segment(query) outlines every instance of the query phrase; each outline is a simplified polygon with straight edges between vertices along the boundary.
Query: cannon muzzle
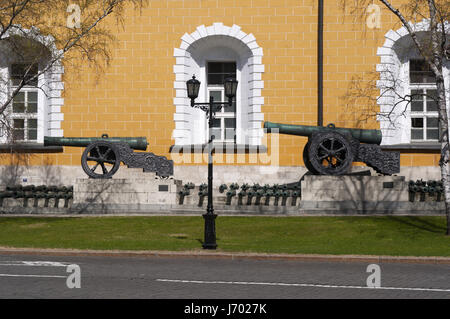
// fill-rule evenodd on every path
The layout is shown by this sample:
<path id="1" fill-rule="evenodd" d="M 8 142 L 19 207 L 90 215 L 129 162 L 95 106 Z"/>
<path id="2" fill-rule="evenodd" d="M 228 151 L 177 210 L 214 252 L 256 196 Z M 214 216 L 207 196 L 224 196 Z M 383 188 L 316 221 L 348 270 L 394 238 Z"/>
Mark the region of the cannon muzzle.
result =
<path id="1" fill-rule="evenodd" d="M 109 137 L 106 133 L 100 137 L 63 137 L 52 137 L 44 136 L 44 146 L 58 146 L 81 147 L 86 147 L 90 144 L 97 141 L 103 141 L 112 142 L 125 143 L 129 145 L 131 149 L 137 150 L 141 150 L 145 151 L 148 145 L 146 137 Z"/>
<path id="2" fill-rule="evenodd" d="M 365 129 L 343 128 L 335 127 L 332 123 L 325 127 L 315 126 L 296 125 L 288 124 L 284 124 L 269 122 L 265 122 L 264 127 L 268 133 L 278 133 L 291 135 L 302 136 L 310 137 L 313 133 L 318 132 L 335 132 L 343 134 L 351 134 L 353 138 L 357 140 L 361 143 L 375 144 L 379 145 L 382 139 L 382 135 L 380 130 L 370 129 Z"/>

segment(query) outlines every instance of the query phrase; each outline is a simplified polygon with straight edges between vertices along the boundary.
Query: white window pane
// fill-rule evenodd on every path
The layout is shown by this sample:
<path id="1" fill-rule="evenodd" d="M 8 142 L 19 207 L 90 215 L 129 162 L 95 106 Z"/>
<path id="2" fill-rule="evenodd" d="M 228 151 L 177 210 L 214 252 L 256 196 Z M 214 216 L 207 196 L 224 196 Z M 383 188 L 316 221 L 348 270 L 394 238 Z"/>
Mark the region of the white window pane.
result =
<path id="1" fill-rule="evenodd" d="M 219 102 L 223 101 L 222 100 L 222 91 L 218 90 L 216 91 L 210 91 L 210 96 L 214 98 L 214 101 Z"/>
<path id="2" fill-rule="evenodd" d="M 37 119 L 30 119 L 26 122 L 28 122 L 28 128 L 37 129 Z"/>
<path id="3" fill-rule="evenodd" d="M 428 100 L 427 101 L 427 112 L 437 112 L 438 110 L 437 102 L 436 101 Z"/>
<path id="4" fill-rule="evenodd" d="M 423 112 L 423 105 L 424 101 L 423 96 L 423 91 L 421 90 L 411 90 L 411 111 L 414 112 Z"/>
<path id="5" fill-rule="evenodd" d="M 28 140 L 37 140 L 37 130 L 35 129 L 29 129 L 28 132 Z"/>
<path id="6" fill-rule="evenodd" d="M 208 84 L 213 85 L 222 84 L 223 82 L 223 75 L 219 74 L 208 74 Z"/>
<path id="7" fill-rule="evenodd" d="M 28 101 L 31 102 L 37 102 L 38 93 L 36 92 L 28 92 Z"/>
<path id="8" fill-rule="evenodd" d="M 25 100 L 25 92 L 18 92 L 14 98 L 13 100 L 19 102 L 24 102 Z"/>
<path id="9" fill-rule="evenodd" d="M 23 92 L 19 92 L 13 99 L 13 112 L 16 113 L 24 113 L 25 111 L 25 93 Z"/>
<path id="10" fill-rule="evenodd" d="M 219 128 L 216 128 L 212 129 L 212 136 L 214 136 L 213 140 L 217 141 L 220 140 L 221 140 L 221 129 Z"/>
<path id="11" fill-rule="evenodd" d="M 37 98 L 38 96 L 37 92 L 27 92 L 27 113 L 37 113 Z"/>
<path id="12" fill-rule="evenodd" d="M 423 101 L 414 101 L 414 99 L 411 103 L 411 111 L 414 112 L 423 112 Z"/>
<path id="13" fill-rule="evenodd" d="M 24 140 L 24 130 L 18 130 L 14 129 L 13 132 L 13 139 L 17 141 L 18 140 Z"/>
<path id="14" fill-rule="evenodd" d="M 27 113 L 37 113 L 37 103 L 28 103 L 27 108 Z"/>
<path id="15" fill-rule="evenodd" d="M 438 111 L 437 100 L 437 91 L 435 90 L 428 90 L 426 91 L 427 111 L 430 112 L 436 112 Z"/>
<path id="16" fill-rule="evenodd" d="M 430 89 L 426 90 L 427 97 L 428 95 L 430 99 L 436 100 L 437 98 L 437 90 L 435 89 Z"/>
<path id="17" fill-rule="evenodd" d="M 215 118 L 213 121 L 213 127 L 216 128 L 220 128 L 221 126 L 221 119 L 219 118 Z"/>
<path id="18" fill-rule="evenodd" d="M 236 128 L 236 119 L 234 118 L 226 118 L 225 121 L 225 127 L 228 128 Z"/>
<path id="19" fill-rule="evenodd" d="M 24 140 L 25 137 L 24 134 L 25 120 L 23 119 L 14 119 L 13 124 L 13 139 L 16 140 Z"/>
<path id="20" fill-rule="evenodd" d="M 234 99 L 231 106 L 227 106 L 229 105 L 227 104 L 224 110 L 226 112 L 235 113 L 236 111 L 236 102 Z"/>
<path id="21" fill-rule="evenodd" d="M 23 129 L 25 126 L 25 120 L 23 119 L 14 119 L 14 128 L 17 129 Z"/>
<path id="22" fill-rule="evenodd" d="M 438 118 L 427 118 L 427 128 L 438 128 Z"/>
<path id="23" fill-rule="evenodd" d="M 427 129 L 427 140 L 438 140 L 439 138 L 439 130 L 437 129 Z"/>
<path id="24" fill-rule="evenodd" d="M 37 86 L 37 78 L 38 77 L 34 78 L 38 73 L 38 65 L 36 64 L 31 65 L 29 64 L 12 64 L 11 69 L 11 74 L 12 84 L 14 85 L 18 85 L 23 81 L 21 80 L 25 81 L 27 86 Z M 30 79 L 35 78 L 32 80 Z"/>
<path id="25" fill-rule="evenodd" d="M 222 102 L 222 91 L 218 90 L 213 90 L 209 92 L 211 98 L 212 96 L 215 102 Z M 223 109 L 218 105 L 216 105 L 213 109 L 214 112 L 223 112 Z"/>
<path id="26" fill-rule="evenodd" d="M 428 64 L 425 60 L 421 59 L 414 59 L 410 60 L 410 83 L 436 83 L 436 80 L 434 74 L 431 70 Z"/>
<path id="27" fill-rule="evenodd" d="M 233 140 L 235 139 L 236 131 L 236 119 L 234 118 L 226 118 L 225 121 L 225 139 L 229 140 Z"/>
<path id="28" fill-rule="evenodd" d="M 213 122 L 213 128 L 211 131 L 211 135 L 214 136 L 214 140 L 220 140 L 222 139 L 221 134 L 221 119 L 214 119 Z"/>
<path id="29" fill-rule="evenodd" d="M 423 140 L 423 130 L 412 129 L 411 132 L 411 139 L 416 140 Z"/>
<path id="30" fill-rule="evenodd" d="M 411 127 L 414 128 L 422 128 L 424 127 L 424 123 L 423 118 L 412 118 L 411 121 Z"/>
<path id="31" fill-rule="evenodd" d="M 226 78 L 230 76 L 234 78 L 236 77 L 236 62 L 209 62 L 207 68 L 208 76 L 207 74 L 208 80 L 208 85 L 223 85 Z"/>

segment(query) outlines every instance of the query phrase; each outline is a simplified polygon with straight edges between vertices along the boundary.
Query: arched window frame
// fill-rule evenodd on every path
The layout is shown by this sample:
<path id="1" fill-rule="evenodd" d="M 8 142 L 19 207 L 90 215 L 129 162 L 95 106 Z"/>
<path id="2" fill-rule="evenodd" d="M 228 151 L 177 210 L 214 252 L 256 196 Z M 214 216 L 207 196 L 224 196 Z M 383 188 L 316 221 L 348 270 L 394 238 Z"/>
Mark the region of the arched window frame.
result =
<path id="1" fill-rule="evenodd" d="M 411 137 L 411 116 L 415 117 L 411 112 L 411 106 L 409 102 L 401 98 L 401 96 L 409 96 L 416 86 L 410 83 L 409 75 L 410 69 L 410 60 L 421 58 L 411 40 L 408 30 L 404 26 L 396 30 L 390 30 L 385 35 L 385 41 L 382 47 L 378 47 L 377 55 L 382 59 L 376 68 L 380 75 L 380 79 L 377 83 L 377 86 L 380 90 L 380 96 L 376 99 L 380 109 L 378 119 L 383 136 L 382 145 L 405 145 L 418 144 Z M 446 95 L 447 111 L 449 111 L 450 99 L 449 93 L 450 85 L 450 61 L 448 60 L 444 63 L 443 72 L 446 89 Z M 429 31 L 429 20 L 425 19 L 417 24 L 410 23 L 411 28 L 419 35 Z M 408 47 L 404 47 L 399 51 L 401 42 L 409 43 Z M 449 30 L 449 23 L 445 23 L 445 29 Z"/>
<path id="2" fill-rule="evenodd" d="M 201 80 L 206 78 L 204 67 L 200 66 L 194 60 L 198 57 L 192 56 L 203 46 L 208 47 L 208 43 L 221 39 L 222 44 L 227 43 L 232 44 L 234 50 L 241 53 L 240 58 L 246 58 L 245 65 L 239 66 L 245 68 L 245 75 L 238 66 L 237 74 L 239 85 L 237 97 L 238 111 L 242 104 L 246 106 L 237 117 L 243 116 L 237 125 L 237 144 L 245 144 L 253 146 L 258 146 L 262 145 L 263 132 L 262 125 L 264 118 L 261 108 L 264 103 L 262 92 L 264 85 L 261 77 L 265 67 L 262 63 L 263 49 L 258 45 L 254 36 L 243 32 L 239 26 L 235 25 L 231 27 L 225 26 L 220 22 L 207 27 L 203 25 L 196 28 L 195 32 L 183 34 L 180 47 L 173 50 L 176 61 L 174 68 L 175 78 L 174 87 L 176 94 L 174 101 L 176 111 L 174 115 L 175 127 L 172 137 L 175 141 L 175 145 L 183 145 L 204 144 L 206 137 L 206 129 L 203 129 L 206 121 L 201 111 L 192 108 L 186 92 L 186 81 L 192 77 L 193 73 L 197 73 Z M 203 102 L 202 97 L 206 98 L 205 87 L 207 82 L 203 80 L 199 98 L 199 102 Z M 205 62 L 213 58 L 205 57 Z"/>
<path id="3" fill-rule="evenodd" d="M 57 49 L 52 36 L 42 36 L 37 28 L 24 29 L 20 26 L 12 26 L 4 35 L 3 39 L 14 36 L 23 37 L 41 44 L 49 50 L 49 59 L 55 61 L 49 66 L 42 61 L 38 62 L 38 69 L 41 74 L 39 75 L 37 89 L 38 95 L 37 130 L 37 138 L 33 144 L 43 144 L 44 136 L 62 137 L 64 133 L 61 125 L 64 119 L 64 116 L 61 109 L 65 103 L 62 94 L 64 87 L 62 79 L 64 72 L 64 68 L 61 61 L 62 57 L 62 51 Z M 13 64 L 27 61 L 19 61 L 12 56 L 0 51 L 0 55 L 3 55 L 3 62 L 0 66 L 0 76 L 8 81 L 0 82 L 0 93 L 0 102 L 7 101 L 8 96 L 11 94 L 14 87 L 11 83 L 11 68 Z M 0 144 L 7 144 L 11 141 L 6 134 L 0 134 Z M 24 91 L 30 90 L 30 87 L 25 87 Z M 11 112 L 11 104 L 8 111 Z M 22 144 L 19 140 L 19 144 Z"/>

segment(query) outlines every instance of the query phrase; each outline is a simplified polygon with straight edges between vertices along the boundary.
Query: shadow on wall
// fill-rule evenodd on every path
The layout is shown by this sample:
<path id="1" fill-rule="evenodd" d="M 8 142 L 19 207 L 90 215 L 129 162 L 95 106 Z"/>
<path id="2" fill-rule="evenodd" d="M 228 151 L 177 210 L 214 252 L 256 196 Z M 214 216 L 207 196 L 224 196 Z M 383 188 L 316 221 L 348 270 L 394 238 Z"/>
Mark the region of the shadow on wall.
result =
<path id="1" fill-rule="evenodd" d="M 389 215 L 400 214 L 409 215 L 413 214 L 428 215 L 426 214 L 434 215 L 444 213 L 443 202 L 430 201 L 418 202 L 409 202 L 409 195 L 408 184 L 403 177 L 394 176 L 390 177 L 384 177 L 354 176 L 351 178 L 345 178 L 341 180 L 339 191 L 344 192 L 336 198 L 336 205 L 339 211 L 361 215 L 378 214 Z"/>
<path id="2" fill-rule="evenodd" d="M 351 178 L 347 178 L 342 180 L 343 190 L 345 192 L 346 201 L 336 201 L 337 205 L 344 211 L 354 211 L 358 214 L 364 215 L 377 213 L 378 214 L 392 214 L 399 209 L 399 205 L 406 200 L 403 193 L 405 190 L 406 184 L 404 180 L 395 179 L 391 182 L 377 182 L 373 183 L 374 180 L 361 176 L 354 176 Z"/>
<path id="3" fill-rule="evenodd" d="M 9 155 L 10 159 L 9 163 L 1 168 L 0 181 L 0 185 L 9 186 L 21 184 L 22 182 L 21 178 L 23 174 L 28 168 L 29 159 L 30 155 L 26 154 L 15 153 Z"/>
<path id="4" fill-rule="evenodd" d="M 74 194 L 74 202 L 68 213 L 79 214 L 86 214 L 91 213 L 106 214 L 114 212 L 112 204 L 118 205 L 123 204 L 117 194 L 126 194 L 131 197 L 136 196 L 136 192 L 131 189 L 126 184 L 124 179 L 86 179 L 85 182 L 75 185 Z"/>
<path id="5" fill-rule="evenodd" d="M 52 160 L 48 156 L 44 158 L 43 165 L 37 166 L 28 165 L 36 156 L 32 154 L 24 153 L 8 153 L 9 163 L 0 167 L 0 186 L 7 186 L 20 185 L 26 182 L 23 179 L 24 176 L 32 176 L 30 183 L 45 185 L 52 185 L 61 186 L 63 185 L 62 178 L 62 171 L 60 167 L 54 164 Z"/>
<path id="6" fill-rule="evenodd" d="M 39 172 L 39 176 L 42 182 L 42 184 L 47 185 L 62 185 L 61 177 L 62 175 L 61 168 L 58 166 L 54 165 L 53 161 L 49 158 L 47 156 L 44 160 L 44 164 L 41 168 Z"/>
<path id="7" fill-rule="evenodd" d="M 379 106 L 377 103 L 377 97 L 381 91 L 377 88 L 376 84 L 379 79 L 379 73 L 374 71 L 375 72 L 366 72 L 362 75 L 353 75 L 345 93 L 341 96 L 339 96 L 339 105 L 342 105 L 343 112 L 339 112 L 335 121 L 337 122 L 337 126 L 342 125 L 340 126 L 351 128 L 368 128 L 370 126 L 375 124 L 375 128 L 380 127 L 376 120 L 379 113 Z"/>

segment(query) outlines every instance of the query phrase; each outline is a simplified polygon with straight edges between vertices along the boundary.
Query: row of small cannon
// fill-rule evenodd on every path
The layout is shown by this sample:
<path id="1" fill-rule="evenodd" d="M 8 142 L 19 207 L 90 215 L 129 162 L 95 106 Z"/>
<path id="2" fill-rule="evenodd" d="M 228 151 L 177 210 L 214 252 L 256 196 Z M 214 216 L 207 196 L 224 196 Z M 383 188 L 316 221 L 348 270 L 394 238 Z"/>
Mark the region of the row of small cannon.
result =
<path id="1" fill-rule="evenodd" d="M 65 187 L 67 186 L 50 186 L 42 185 L 38 186 L 32 185 L 28 185 L 24 186 L 20 185 L 15 185 L 13 186 L 7 186 L 5 191 L 0 192 L 0 207 L 4 206 L 3 205 L 4 199 L 8 198 L 19 199 L 23 199 L 23 207 L 28 207 L 28 202 L 30 199 L 34 199 L 33 207 L 38 207 L 39 199 L 45 199 L 44 203 L 44 207 L 49 207 L 50 199 L 54 199 L 53 207 L 58 207 L 60 199 L 64 199 L 64 207 L 68 209 L 69 200 L 73 198 L 73 186 Z"/>
<path id="2" fill-rule="evenodd" d="M 269 205 L 272 197 L 274 200 L 274 205 L 278 206 L 280 203 L 282 207 L 287 205 L 287 198 L 292 197 L 291 206 L 296 206 L 297 200 L 301 194 L 300 185 L 269 185 L 267 184 L 263 186 L 255 183 L 252 187 L 248 184 L 244 184 L 240 186 L 233 182 L 231 185 L 222 184 L 219 188 L 219 193 L 225 193 L 226 197 L 226 205 L 231 205 L 232 197 L 237 197 L 237 204 L 241 206 L 244 205 Z M 192 182 L 184 185 L 183 189 L 179 193 L 179 204 L 182 205 L 185 197 L 191 195 L 191 190 L 195 188 L 195 186 Z M 198 195 L 199 199 L 198 206 L 203 206 L 204 198 L 208 196 L 207 184 L 200 184 Z"/>
<path id="3" fill-rule="evenodd" d="M 443 194 L 444 194 L 444 190 L 442 181 L 437 181 L 431 180 L 425 181 L 421 180 L 409 181 L 408 185 L 409 193 L 409 201 L 414 202 L 416 194 L 420 194 L 419 200 L 424 202 L 427 194 L 433 197 L 436 195 L 436 200 L 440 202 Z"/>

